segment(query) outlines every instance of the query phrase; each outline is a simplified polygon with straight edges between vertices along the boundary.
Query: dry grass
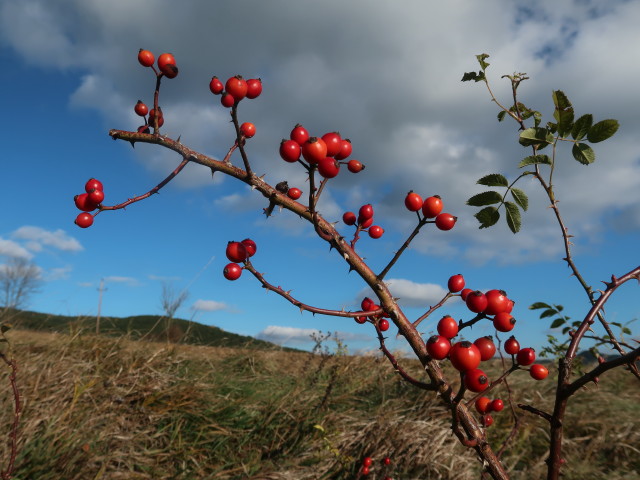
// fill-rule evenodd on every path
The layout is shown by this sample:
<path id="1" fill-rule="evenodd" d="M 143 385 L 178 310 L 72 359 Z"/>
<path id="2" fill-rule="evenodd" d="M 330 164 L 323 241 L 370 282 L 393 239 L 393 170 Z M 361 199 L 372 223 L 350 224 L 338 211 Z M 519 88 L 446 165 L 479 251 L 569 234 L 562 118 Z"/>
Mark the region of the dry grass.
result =
<path id="1" fill-rule="evenodd" d="M 388 473 L 396 479 L 478 479 L 481 465 L 452 438 L 446 413 L 435 399 L 396 378 L 387 362 L 376 358 L 332 357 L 324 360 L 309 354 L 139 342 L 86 335 L 71 337 L 69 335 L 16 331 L 8 332 L 19 364 L 19 383 L 26 404 L 21 424 L 20 451 L 16 479 L 355 479 L 359 460 L 368 455 L 378 459 L 389 454 L 393 462 Z M 567 479 L 631 479 L 640 467 L 637 386 L 621 375 L 619 384 L 599 386 L 590 398 L 584 395 L 575 400 L 576 413 L 568 420 Z M 516 479 L 543 477 L 546 432 L 542 420 L 526 415 L 517 441 L 505 457 Z M 527 398 L 544 405 L 546 392 L 532 389 L 532 382 L 514 378 L 514 391 L 520 382 Z M 489 436 L 500 440 L 510 427 L 509 413 L 498 414 Z M 12 422 L 12 403 L 7 379 L 4 382 L 2 425 Z M 551 381 L 533 385 L 533 387 L 553 388 Z M 7 458 L 6 441 L 0 445 L 0 454 Z"/>

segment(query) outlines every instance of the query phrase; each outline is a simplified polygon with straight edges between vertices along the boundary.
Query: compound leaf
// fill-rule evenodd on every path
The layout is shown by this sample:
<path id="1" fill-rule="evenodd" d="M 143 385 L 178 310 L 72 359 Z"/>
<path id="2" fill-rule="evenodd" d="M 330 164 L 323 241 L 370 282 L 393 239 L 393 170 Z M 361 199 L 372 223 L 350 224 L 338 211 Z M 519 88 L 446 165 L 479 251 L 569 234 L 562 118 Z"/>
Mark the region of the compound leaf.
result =
<path id="1" fill-rule="evenodd" d="M 558 318 L 554 320 L 551 325 L 550 328 L 557 328 L 565 323 L 565 320 L 562 318 Z"/>
<path id="2" fill-rule="evenodd" d="M 531 310 L 544 309 L 542 308 L 548 309 L 552 308 L 551 306 L 543 302 L 536 302 L 534 303 L 528 307 Z"/>
<path id="3" fill-rule="evenodd" d="M 520 134 L 519 139 L 519 143 L 524 146 L 529 146 L 538 145 L 540 149 L 545 147 L 545 146 L 554 142 L 554 138 L 552 133 L 546 128 L 538 127 L 533 127 L 524 130 Z"/>
<path id="4" fill-rule="evenodd" d="M 482 53 L 484 54 L 476 55 L 476 57 L 483 71 L 487 68 L 490 64 L 484 61 L 490 56 L 488 54 Z"/>

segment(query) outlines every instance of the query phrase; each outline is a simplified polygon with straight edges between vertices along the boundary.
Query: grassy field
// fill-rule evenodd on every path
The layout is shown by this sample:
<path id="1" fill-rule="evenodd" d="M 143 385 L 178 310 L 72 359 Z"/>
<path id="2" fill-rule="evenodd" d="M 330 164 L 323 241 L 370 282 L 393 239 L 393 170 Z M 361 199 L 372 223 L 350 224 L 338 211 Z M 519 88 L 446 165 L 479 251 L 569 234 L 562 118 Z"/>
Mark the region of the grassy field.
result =
<path id="1" fill-rule="evenodd" d="M 8 332 L 19 367 L 19 383 L 24 399 L 16 480 L 179 479 L 355 479 L 361 457 L 391 457 L 392 463 L 386 473 L 395 479 L 478 479 L 482 467 L 472 453 L 459 445 L 450 432 L 447 413 L 431 395 L 411 387 L 397 377 L 386 360 L 371 357 L 325 356 L 299 352 L 154 343 L 119 337 L 12 330 Z M 567 426 L 565 479 L 640 479 L 640 398 L 637 380 L 621 371 L 602 378 L 599 386 L 591 386 L 573 400 Z M 519 437 L 503 455 L 514 479 L 543 479 L 547 431 L 543 419 L 520 412 Z M 515 372 L 510 381 L 516 400 L 549 409 L 554 379 L 535 383 L 523 372 Z M 486 434 L 498 444 L 509 432 L 514 421 L 506 407 Z M 5 366 L 2 393 L 2 424 L 8 433 L 12 418 L 12 400 Z M 419 365 L 406 360 L 406 368 L 419 377 Z M 369 480 L 384 477 L 379 461 Z M 7 442 L 0 442 L 0 453 L 5 460 L 8 454 Z"/>

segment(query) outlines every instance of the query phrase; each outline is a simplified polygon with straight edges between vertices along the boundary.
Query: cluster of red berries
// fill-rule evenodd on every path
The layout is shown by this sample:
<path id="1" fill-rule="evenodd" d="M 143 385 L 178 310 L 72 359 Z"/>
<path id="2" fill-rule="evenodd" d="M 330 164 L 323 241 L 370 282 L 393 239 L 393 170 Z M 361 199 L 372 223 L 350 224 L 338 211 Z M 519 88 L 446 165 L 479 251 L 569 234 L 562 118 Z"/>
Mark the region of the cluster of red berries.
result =
<path id="1" fill-rule="evenodd" d="M 444 316 L 438 323 L 437 327 L 438 335 L 431 336 L 426 343 L 428 353 L 435 360 L 449 359 L 453 367 L 463 373 L 465 387 L 472 392 L 482 392 L 488 387 L 490 382 L 485 372 L 478 368 L 481 362 L 492 359 L 496 351 L 496 347 L 491 336 L 480 337 L 472 343 L 468 341 L 461 341 L 452 344 L 451 340 L 459 334 L 459 324 L 451 316 Z M 515 303 L 507 297 L 505 292 L 501 290 L 491 290 L 485 293 L 464 288 L 465 284 L 463 276 L 459 274 L 450 277 L 448 281 L 448 287 L 451 293 L 461 292 L 461 296 L 465 301 L 470 311 L 487 315 L 493 315 L 493 323 L 496 330 L 503 332 L 510 331 L 515 326 L 515 320 L 510 314 Z M 514 362 L 522 366 L 531 366 L 529 370 L 531 377 L 538 380 L 545 379 L 549 371 L 542 365 L 532 365 L 536 357 L 535 352 L 531 347 L 522 349 L 513 335 L 504 345 L 506 353 L 512 355 Z"/>
<path id="2" fill-rule="evenodd" d="M 383 332 L 388 330 L 390 326 L 389 322 L 385 317 L 389 317 L 384 311 L 382 314 L 365 316 L 361 316 L 355 317 L 355 321 L 360 324 L 363 324 L 369 321 L 377 325 L 378 329 Z M 361 303 L 361 310 L 364 312 L 372 312 L 380 309 L 380 306 L 371 299 L 369 297 L 365 297 Z"/>
<path id="3" fill-rule="evenodd" d="M 103 184 L 95 178 L 92 178 L 85 183 L 85 193 L 79 194 L 74 196 L 74 201 L 77 208 L 83 212 L 78 214 L 75 220 L 76 225 L 82 228 L 88 228 L 93 224 L 94 216 L 90 213 L 98 208 L 104 199 Z"/>
<path id="4" fill-rule="evenodd" d="M 262 92 L 262 81 L 258 78 L 254 78 L 246 80 L 239 74 L 228 79 L 224 84 L 217 76 L 213 76 L 209 85 L 210 91 L 215 95 L 221 95 L 220 101 L 225 108 L 230 108 L 239 103 L 243 98 L 253 99 L 259 96 Z M 244 135 L 248 138 L 253 135 Z M 254 131 L 255 134 L 255 126 Z"/>
<path id="5" fill-rule="evenodd" d="M 442 213 L 443 207 L 443 203 L 441 197 L 437 195 L 428 197 L 423 200 L 420 195 L 412 191 L 410 191 L 405 198 L 405 206 L 410 211 L 417 212 L 421 211 L 425 218 L 435 218 L 435 223 L 438 229 L 445 231 L 452 229 L 458 218 L 448 213 Z"/>
<path id="6" fill-rule="evenodd" d="M 329 132 L 320 137 L 311 136 L 307 129 L 298 123 L 290 133 L 290 138 L 281 140 L 279 152 L 282 159 L 287 162 L 294 163 L 300 160 L 301 155 L 310 164 L 316 166 L 320 174 L 325 178 L 334 178 L 339 174 L 341 165 L 346 164 L 349 171 L 356 174 L 366 168 L 360 161 L 353 159 L 346 162 L 344 160 L 352 154 L 352 146 L 349 139 L 343 139 L 338 132 Z"/>
<path id="7" fill-rule="evenodd" d="M 252 240 L 248 238 L 241 242 L 233 241 L 228 242 L 226 249 L 226 256 L 231 262 L 224 267 L 223 272 L 224 277 L 229 280 L 236 280 L 241 277 L 242 267 L 237 263 L 244 262 L 255 254 L 257 250 L 257 244 Z"/>
<path id="8" fill-rule="evenodd" d="M 363 457 L 360 469 L 360 475 L 365 476 L 370 475 L 373 464 L 373 459 L 370 457 Z M 390 457 L 384 457 L 381 461 L 385 472 L 391 463 Z M 383 480 L 393 480 L 390 476 L 387 475 L 383 477 Z"/>
<path id="9" fill-rule="evenodd" d="M 157 76 L 163 75 L 169 79 L 175 78 L 178 74 L 178 70 L 174 56 L 170 53 L 163 53 L 158 58 L 157 65 L 160 73 L 156 72 Z M 138 55 L 138 60 L 141 65 L 145 67 L 151 67 L 155 70 L 154 64 L 155 60 L 154 54 L 150 50 L 140 49 Z"/>
<path id="10" fill-rule="evenodd" d="M 368 230 L 369 235 L 371 238 L 378 239 L 383 235 L 384 229 L 380 226 L 376 225 L 372 225 L 373 223 L 374 210 L 371 204 L 367 204 L 360 207 L 357 217 L 354 212 L 349 211 L 344 213 L 342 218 L 344 223 L 347 225 L 356 225 L 361 230 Z"/>
<path id="11" fill-rule="evenodd" d="M 481 420 L 484 427 L 489 427 L 493 424 L 494 420 L 490 413 L 491 412 L 498 412 L 502 411 L 504 407 L 504 401 L 498 398 L 492 400 L 485 396 L 481 396 L 476 399 L 475 403 L 475 407 L 477 411 L 481 414 Z"/>

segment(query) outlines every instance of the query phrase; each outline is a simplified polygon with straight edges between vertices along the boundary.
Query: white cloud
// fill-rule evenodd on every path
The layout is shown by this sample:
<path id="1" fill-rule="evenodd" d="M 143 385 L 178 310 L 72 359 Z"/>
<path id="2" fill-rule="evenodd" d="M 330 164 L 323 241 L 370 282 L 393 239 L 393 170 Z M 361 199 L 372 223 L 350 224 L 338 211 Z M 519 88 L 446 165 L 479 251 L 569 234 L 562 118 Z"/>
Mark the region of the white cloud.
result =
<path id="1" fill-rule="evenodd" d="M 33 258 L 33 254 L 23 247 L 17 243 L 13 241 L 0 238 L 0 255 L 11 257 L 17 257 L 29 259 Z"/>
<path id="2" fill-rule="evenodd" d="M 43 273 L 44 279 L 47 281 L 53 281 L 65 279 L 69 278 L 70 273 L 72 270 L 72 266 L 64 266 L 66 267 L 53 268 Z"/>
<path id="3" fill-rule="evenodd" d="M 198 299 L 190 308 L 195 311 L 208 311 L 208 312 L 224 310 L 229 310 L 229 306 L 225 303 L 212 300 L 208 300 Z"/>
<path id="4" fill-rule="evenodd" d="M 447 294 L 448 290 L 439 285 L 430 283 L 419 283 L 404 279 L 388 279 L 385 282 L 394 297 L 399 298 L 398 303 L 404 307 L 428 307 L 439 302 Z M 358 304 L 363 297 L 368 296 L 371 298 L 375 298 L 371 289 L 365 287 L 358 295 Z"/>
<path id="5" fill-rule="evenodd" d="M 123 283 L 128 285 L 129 286 L 140 286 L 140 282 L 136 279 L 132 277 L 122 276 L 106 276 L 108 277 L 104 277 L 104 281 L 110 283 Z"/>
<path id="6" fill-rule="evenodd" d="M 64 231 L 60 229 L 53 231 L 49 231 L 39 227 L 33 226 L 23 226 L 14 231 L 11 236 L 16 239 L 28 241 L 26 246 L 34 251 L 41 251 L 43 245 L 52 247 L 59 250 L 74 252 L 84 250 L 79 241 L 69 235 Z"/>
<path id="7" fill-rule="evenodd" d="M 256 338 L 281 345 L 290 344 L 303 344 L 312 342 L 312 335 L 322 334 L 321 330 L 313 329 L 306 329 L 284 326 L 278 326 L 270 325 L 257 334 Z M 340 339 L 346 341 L 370 341 L 373 337 L 370 335 L 338 331 L 334 333 Z"/>

